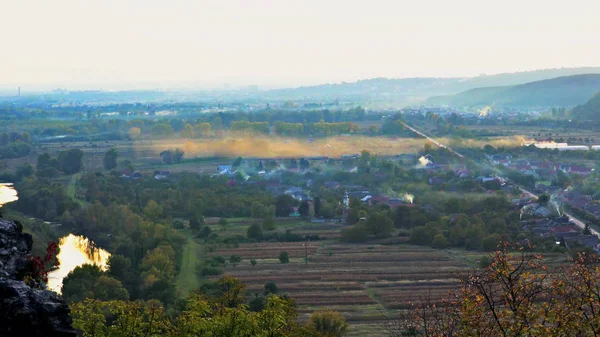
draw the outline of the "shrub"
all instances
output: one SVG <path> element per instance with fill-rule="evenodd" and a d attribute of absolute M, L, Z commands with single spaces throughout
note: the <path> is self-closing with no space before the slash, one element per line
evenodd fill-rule
<path fill-rule="evenodd" d="M 279 259 L 281 263 L 285 264 L 289 263 L 289 254 L 285 251 L 284 251 L 279 254 Z"/>

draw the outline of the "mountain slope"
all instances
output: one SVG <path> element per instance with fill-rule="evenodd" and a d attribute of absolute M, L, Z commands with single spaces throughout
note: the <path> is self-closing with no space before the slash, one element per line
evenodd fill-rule
<path fill-rule="evenodd" d="M 573 118 L 580 120 L 596 120 L 596 121 L 600 120 L 600 92 L 598 92 L 588 101 L 584 104 L 576 107 L 572 110 Z"/>
<path fill-rule="evenodd" d="M 426 101 L 427 104 L 438 105 L 445 104 L 453 106 L 467 106 L 490 105 L 523 107 L 548 106 L 573 106 L 583 103 L 592 95 L 600 90 L 600 74 L 585 74 L 583 75 L 577 75 L 561 77 L 511 86 L 493 87 L 480 88 L 468 90 L 455 95 L 432 97 Z"/>
<path fill-rule="evenodd" d="M 348 83 L 328 84 L 271 90 L 261 93 L 265 98 L 274 99 L 296 99 L 329 100 L 334 99 L 357 100 L 403 100 L 422 101 L 428 97 L 442 95 L 453 95 L 463 91 L 477 88 L 490 87 L 511 86 L 559 77 L 583 74 L 600 74 L 600 67 L 586 67 L 584 68 L 572 68 L 550 69 L 492 75 L 485 75 L 469 78 L 400 78 L 396 79 L 386 78 L 376 78 Z"/>

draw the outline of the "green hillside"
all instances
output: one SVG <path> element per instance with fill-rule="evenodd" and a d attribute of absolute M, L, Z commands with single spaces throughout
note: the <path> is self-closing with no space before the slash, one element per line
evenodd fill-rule
<path fill-rule="evenodd" d="M 585 74 L 581 75 L 567 76 L 521 84 L 522 85 L 477 88 L 465 91 L 454 95 L 433 97 L 428 99 L 427 103 L 432 105 L 473 106 L 487 105 L 525 107 L 572 106 L 584 103 L 591 96 L 600 90 L 600 74 Z"/>
<path fill-rule="evenodd" d="M 600 120 L 600 92 L 598 92 L 588 101 L 584 104 L 578 106 L 573 109 L 573 116 L 578 119 L 585 120 Z"/>

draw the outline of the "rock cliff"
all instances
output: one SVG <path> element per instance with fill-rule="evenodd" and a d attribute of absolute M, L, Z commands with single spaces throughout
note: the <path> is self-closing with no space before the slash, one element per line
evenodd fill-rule
<path fill-rule="evenodd" d="M 68 307 L 62 299 L 54 292 L 32 288 L 24 282 L 23 278 L 33 266 L 29 260 L 32 246 L 32 236 L 22 232 L 22 226 L 17 222 L 0 219 L 0 337 L 40 336 L 49 337 L 75 337 L 76 333 L 72 327 Z"/>

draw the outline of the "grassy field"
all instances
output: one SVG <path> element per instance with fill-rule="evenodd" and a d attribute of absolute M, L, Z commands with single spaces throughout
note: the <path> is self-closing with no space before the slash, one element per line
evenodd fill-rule
<path fill-rule="evenodd" d="M 180 232 L 188 238 L 187 242 L 184 247 L 182 261 L 181 269 L 177 275 L 176 280 L 177 291 L 183 294 L 188 294 L 199 287 L 200 281 L 196 272 L 196 265 L 200 262 L 204 255 L 203 248 L 196 240 L 193 233 L 188 230 Z"/>

